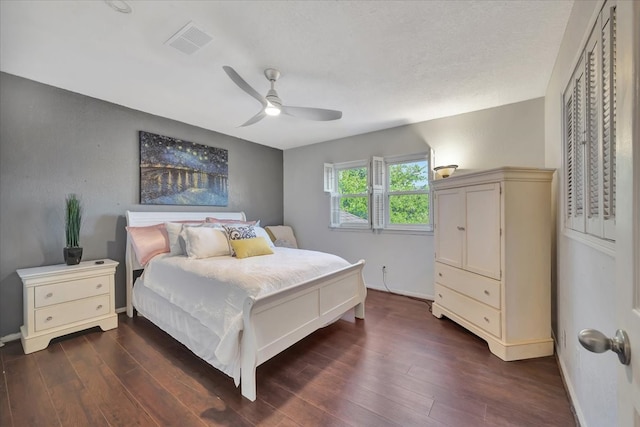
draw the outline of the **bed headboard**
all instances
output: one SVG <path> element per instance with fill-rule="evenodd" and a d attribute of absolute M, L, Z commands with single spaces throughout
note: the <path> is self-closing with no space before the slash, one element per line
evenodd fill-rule
<path fill-rule="evenodd" d="M 159 212 L 147 211 L 143 212 L 131 211 L 126 211 L 127 226 L 140 227 L 175 221 L 203 221 L 208 217 L 213 217 L 221 219 L 233 219 L 243 221 L 247 220 L 244 212 Z M 132 318 L 133 314 L 132 295 L 133 283 L 133 276 L 134 270 L 138 270 L 142 268 L 136 258 L 128 233 L 127 232 L 126 252 L 125 256 L 126 274 L 126 287 L 127 315 Z"/>

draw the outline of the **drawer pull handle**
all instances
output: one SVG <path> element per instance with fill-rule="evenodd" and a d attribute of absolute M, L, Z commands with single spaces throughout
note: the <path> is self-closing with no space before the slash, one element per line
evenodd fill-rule
<path fill-rule="evenodd" d="M 443 275 L 443 274 L 439 272 L 438 274 L 441 278 Z"/>
<path fill-rule="evenodd" d="M 440 293 L 437 295 L 441 298 L 443 298 L 442 294 Z"/>
<path fill-rule="evenodd" d="M 52 320 L 53 318 L 52 316 L 48 316 L 45 320 L 46 322 L 47 320 L 47 322 Z"/>
<path fill-rule="evenodd" d="M 96 310 L 98 310 L 102 309 L 103 305 L 101 304 L 97 306 Z"/>
<path fill-rule="evenodd" d="M 99 289 L 104 285 L 100 284 L 99 284 L 95 287 L 98 289 Z"/>
<path fill-rule="evenodd" d="M 459 226 L 457 226 L 457 229 L 460 231 L 464 231 L 465 229 L 465 227 Z"/>
<path fill-rule="evenodd" d="M 489 294 L 490 296 L 490 292 L 488 290 L 484 290 L 484 294 L 488 296 Z"/>
<path fill-rule="evenodd" d="M 488 324 L 490 321 L 485 315 L 484 319 Z"/>
<path fill-rule="evenodd" d="M 49 292 L 51 293 L 46 294 L 45 298 L 51 298 L 53 295 L 53 293 Z"/>

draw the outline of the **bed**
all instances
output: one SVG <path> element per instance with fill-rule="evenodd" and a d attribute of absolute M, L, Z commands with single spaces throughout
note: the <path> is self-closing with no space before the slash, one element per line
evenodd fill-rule
<path fill-rule="evenodd" d="M 277 261 L 293 266 L 301 256 L 299 263 L 311 262 L 304 257 L 316 257 L 316 252 L 285 248 L 273 248 L 274 255 L 238 259 L 230 256 L 205 259 L 192 262 L 163 254 L 152 256 L 150 261 L 141 262 L 136 255 L 137 248 L 130 231 L 127 235 L 126 256 L 126 284 L 127 316 L 132 317 L 136 311 L 178 340 L 198 356 L 234 379 L 241 387 L 242 395 L 253 402 L 256 398 L 256 370 L 258 366 L 313 332 L 340 318 L 344 314 L 354 308 L 355 318 L 364 319 L 364 306 L 366 291 L 362 273 L 364 260 L 351 264 L 333 255 L 325 254 L 328 260 L 321 263 L 321 267 L 305 268 L 295 273 L 275 272 Z M 250 283 L 239 293 L 231 290 L 223 311 L 232 311 L 235 321 L 224 321 L 232 326 L 229 333 L 221 334 L 209 320 L 219 317 L 218 310 L 208 309 L 207 297 L 212 302 L 222 299 L 216 293 L 233 287 L 222 282 L 214 286 L 205 281 L 213 271 L 230 271 L 232 266 L 247 266 L 247 271 L 274 270 L 278 285 L 253 291 L 254 282 L 259 280 L 253 273 L 249 274 Z M 127 229 L 160 227 L 166 223 L 179 223 L 202 221 L 212 217 L 230 223 L 247 221 L 244 212 L 144 212 L 126 211 Z M 198 296 L 198 307 L 186 297 L 190 293 Z M 186 270 L 180 273 L 194 276 L 176 276 L 173 271 Z M 142 264 L 146 264 L 147 270 L 141 276 Z M 181 286 L 173 286 L 171 282 L 179 282 Z M 224 346 L 223 356 L 218 352 Z M 162 282 L 159 277 L 169 278 Z"/>

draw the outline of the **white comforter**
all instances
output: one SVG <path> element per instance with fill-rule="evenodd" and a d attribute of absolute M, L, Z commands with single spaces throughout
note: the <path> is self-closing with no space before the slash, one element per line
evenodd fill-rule
<path fill-rule="evenodd" d="M 235 379 L 237 385 L 240 377 L 239 351 L 240 345 L 240 332 L 243 327 L 242 311 L 244 302 L 247 297 L 259 297 L 341 269 L 350 265 L 347 261 L 337 256 L 321 252 L 275 247 L 274 254 L 240 259 L 228 256 L 199 259 L 192 259 L 182 256 L 173 256 L 163 255 L 154 257 L 145 268 L 141 283 L 197 319 L 212 332 L 211 340 L 219 342 L 215 348 L 215 357 L 219 360 L 218 368 Z"/>

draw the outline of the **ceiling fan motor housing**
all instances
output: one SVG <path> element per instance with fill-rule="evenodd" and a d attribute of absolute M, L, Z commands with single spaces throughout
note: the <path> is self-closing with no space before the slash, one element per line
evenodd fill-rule
<path fill-rule="evenodd" d="M 275 106 L 280 107 L 282 106 L 282 102 L 277 93 L 274 89 L 270 89 L 267 94 L 265 98 L 266 98 L 268 102 Z"/>

